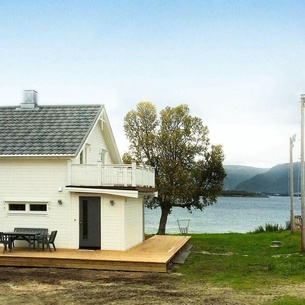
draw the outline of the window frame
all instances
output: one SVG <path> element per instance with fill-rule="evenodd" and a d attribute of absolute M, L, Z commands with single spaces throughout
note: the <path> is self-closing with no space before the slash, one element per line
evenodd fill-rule
<path fill-rule="evenodd" d="M 22 212 L 20 213 L 26 212 L 26 204 L 24 203 L 9 203 L 8 206 L 8 211 L 11 212 Z M 11 208 L 13 209 L 10 208 L 16 206 L 14 207 L 21 206 L 19 207 L 24 206 L 24 209 L 20 209 L 16 208 L 17 209 L 13 208 L 15 209 Z"/>
<path fill-rule="evenodd" d="M 106 156 L 108 152 L 107 150 L 103 149 L 101 149 L 100 152 L 100 160 L 101 164 L 106 164 Z"/>
<path fill-rule="evenodd" d="M 7 215 L 42 215 L 46 216 L 49 214 L 50 204 L 48 201 L 6 201 L 6 207 Z M 31 206 L 45 206 L 45 210 L 31 210 Z M 15 206 L 20 206 L 24 205 L 25 209 L 11 209 L 10 207 Z"/>

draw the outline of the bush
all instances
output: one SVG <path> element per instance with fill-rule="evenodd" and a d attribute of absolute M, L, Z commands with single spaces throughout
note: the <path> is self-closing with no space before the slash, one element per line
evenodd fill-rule
<path fill-rule="evenodd" d="M 278 224 L 270 224 L 266 223 L 265 226 L 266 227 L 260 226 L 258 227 L 252 232 L 249 233 L 256 233 L 273 232 L 281 232 L 285 230 L 286 229 L 282 226 Z"/>

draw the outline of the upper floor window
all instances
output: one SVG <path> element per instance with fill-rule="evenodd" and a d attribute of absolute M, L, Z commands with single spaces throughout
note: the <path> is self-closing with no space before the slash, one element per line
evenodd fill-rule
<path fill-rule="evenodd" d="M 90 150 L 90 144 L 86 144 L 83 150 L 81 151 L 80 156 L 80 164 L 87 164 L 88 160 L 88 154 Z"/>
<path fill-rule="evenodd" d="M 84 164 L 84 152 L 83 150 L 80 154 L 80 164 Z"/>
<path fill-rule="evenodd" d="M 106 162 L 106 157 L 107 151 L 103 149 L 100 151 L 100 157 L 101 159 L 100 160 L 102 163 L 103 164 L 107 163 Z"/>

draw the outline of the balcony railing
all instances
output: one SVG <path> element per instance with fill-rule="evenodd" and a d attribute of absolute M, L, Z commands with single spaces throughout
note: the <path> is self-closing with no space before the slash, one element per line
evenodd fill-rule
<path fill-rule="evenodd" d="M 113 164 L 109 165 L 101 164 L 69 164 L 68 169 L 68 185 L 77 186 L 122 186 L 126 187 L 128 186 L 137 187 L 135 186 L 144 187 L 155 187 L 155 169 L 152 167 L 140 165 L 137 165 L 135 161 L 131 164 Z"/>

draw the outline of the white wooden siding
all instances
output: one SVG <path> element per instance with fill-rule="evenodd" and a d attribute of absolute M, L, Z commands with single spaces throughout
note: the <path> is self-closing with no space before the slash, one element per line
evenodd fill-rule
<path fill-rule="evenodd" d="M 142 242 L 144 238 L 143 217 L 143 207 L 141 199 L 128 199 L 117 197 L 103 196 L 101 199 L 102 205 L 101 236 L 101 250 L 126 250 Z M 114 206 L 110 205 L 110 199 L 114 200 Z"/>
<path fill-rule="evenodd" d="M 101 239 L 101 250 L 124 250 L 124 231 L 123 233 L 124 227 L 124 201 L 121 197 L 114 197 L 106 196 L 101 198 L 102 205 L 101 214 L 102 214 L 101 221 L 101 232 L 102 230 Z M 112 207 L 110 204 L 110 200 L 114 200 L 114 204 Z"/>
<path fill-rule="evenodd" d="M 70 220 L 69 216 L 70 197 L 70 193 L 65 191 L 59 192 L 59 188 L 65 186 L 67 171 L 67 160 L 47 160 L 41 159 L 37 160 L 31 159 L 1 159 L 0 164 L 0 231 L 11 231 L 16 227 L 44 227 L 49 229 L 49 231 L 58 230 L 58 234 L 56 240 L 57 247 L 66 247 L 69 243 L 69 224 Z M 37 201 L 48 202 L 48 212 L 46 215 L 27 213 L 8 213 L 8 202 L 23 202 L 28 203 Z M 63 205 L 58 205 L 58 199 L 62 199 Z"/>
<path fill-rule="evenodd" d="M 136 199 L 126 199 L 125 206 L 125 220 L 124 224 L 125 228 L 124 227 L 125 241 L 125 250 L 126 250 L 144 241 L 144 234 L 143 213 L 143 209 L 142 198 Z"/>
<path fill-rule="evenodd" d="M 86 151 L 87 156 L 86 161 L 87 159 L 87 164 L 95 164 L 101 161 L 101 154 L 102 150 L 108 151 L 107 152 L 105 156 L 105 164 L 113 164 L 112 158 L 111 157 L 111 153 L 108 148 L 104 139 L 100 124 L 97 124 L 94 128 L 88 139 L 86 143 L 88 145 Z M 80 156 L 77 156 L 73 163 L 80 164 Z"/>
<path fill-rule="evenodd" d="M 77 193 L 70 193 L 64 189 L 67 171 L 67 160 L 63 160 L 59 159 L 55 160 L 14 159 L 1 159 L 0 164 L 0 231 L 11 231 L 16 227 L 39 227 L 48 228 L 50 231 L 57 230 L 56 246 L 59 248 L 66 248 L 77 249 L 79 246 L 79 197 L 83 194 Z M 143 241 L 143 207 L 140 199 L 134 199 L 117 196 L 90 194 L 87 193 L 86 196 L 101 196 L 101 249 L 108 250 L 126 250 L 135 245 Z M 40 213 L 8 213 L 8 206 L 9 202 L 20 202 L 24 203 L 39 202 L 48 202 L 48 211 L 46 214 Z M 114 206 L 110 206 L 110 200 L 114 200 Z M 62 200 L 63 204 L 58 204 L 58 199 Z"/>

